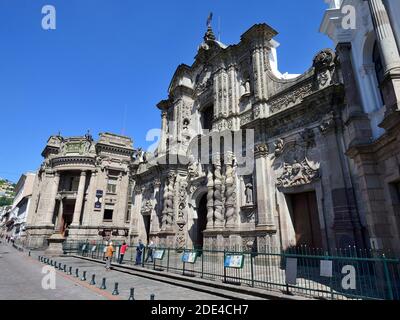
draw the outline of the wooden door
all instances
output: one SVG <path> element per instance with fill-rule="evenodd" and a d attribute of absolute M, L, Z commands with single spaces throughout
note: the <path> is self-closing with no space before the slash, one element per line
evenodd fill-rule
<path fill-rule="evenodd" d="M 319 218 L 316 195 L 315 192 L 309 192 L 305 193 L 297 194 L 292 195 L 292 215 L 294 227 L 296 235 L 296 245 L 306 245 L 313 248 L 321 248 L 322 244 L 321 227 L 320 228 Z"/>

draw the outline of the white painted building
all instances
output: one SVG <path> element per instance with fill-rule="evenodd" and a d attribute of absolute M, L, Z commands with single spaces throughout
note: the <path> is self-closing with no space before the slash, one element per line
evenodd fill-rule
<path fill-rule="evenodd" d="M 9 234 L 16 240 L 23 241 L 25 234 L 25 226 L 27 219 L 29 208 L 31 204 L 31 200 L 33 191 L 33 187 L 36 174 L 34 173 L 24 173 L 20 178 L 15 188 L 15 197 L 11 209 L 10 215 L 8 220 L 9 222 Z"/>

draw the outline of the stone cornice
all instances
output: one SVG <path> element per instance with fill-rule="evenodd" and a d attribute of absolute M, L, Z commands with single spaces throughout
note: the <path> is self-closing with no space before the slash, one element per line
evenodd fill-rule
<path fill-rule="evenodd" d="M 345 154 L 351 158 L 353 159 L 358 156 L 365 155 L 369 155 L 373 157 L 375 157 L 377 153 L 391 143 L 395 143 L 397 139 L 395 135 L 390 135 L 386 133 L 386 134 L 383 135 L 378 139 L 370 143 L 366 144 L 352 145 L 354 146 L 349 147 Z"/>
<path fill-rule="evenodd" d="M 96 144 L 96 151 L 97 149 L 98 153 L 103 152 L 108 152 L 113 154 L 117 154 L 130 157 L 133 156 L 134 152 L 134 150 L 129 148 L 125 148 L 121 146 L 117 146 L 99 143 Z"/>

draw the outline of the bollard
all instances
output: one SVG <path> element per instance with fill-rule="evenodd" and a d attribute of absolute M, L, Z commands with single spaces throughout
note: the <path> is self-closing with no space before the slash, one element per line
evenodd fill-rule
<path fill-rule="evenodd" d="M 31 256 L 31 251 L 29 251 L 28 254 L 28 256 Z"/>
<path fill-rule="evenodd" d="M 93 273 L 92 278 L 90 282 L 90 285 L 95 285 L 96 284 L 95 279 L 95 273 L 94 275 Z"/>
<path fill-rule="evenodd" d="M 63 269 L 64 273 L 67 273 L 67 268 L 66 264 L 64 264 Z"/>
<path fill-rule="evenodd" d="M 80 269 L 76 268 L 75 277 L 79 278 L 79 270 Z"/>
<path fill-rule="evenodd" d="M 58 268 L 60 270 L 62 270 L 62 263 L 60 261 Z"/>
<path fill-rule="evenodd" d="M 103 277 L 102 282 L 100 289 L 102 290 L 106 290 L 106 278 L 104 278 Z"/>
<path fill-rule="evenodd" d="M 130 295 L 128 299 L 128 300 L 132 301 L 135 300 L 134 297 L 134 290 L 136 289 L 132 288 L 130 290 Z"/>
<path fill-rule="evenodd" d="M 118 286 L 118 282 L 115 282 L 114 292 L 113 290 L 112 295 L 119 295 Z"/>
<path fill-rule="evenodd" d="M 41 261 L 41 256 L 38 256 L 38 261 Z"/>
<path fill-rule="evenodd" d="M 83 275 L 82 276 L 81 281 L 86 281 L 86 271 L 83 271 Z"/>
<path fill-rule="evenodd" d="M 72 275 L 72 268 L 70 265 L 68 274 L 71 275 Z"/>
<path fill-rule="evenodd" d="M 151 294 L 150 296 L 150 300 L 155 300 L 155 294 Z"/>

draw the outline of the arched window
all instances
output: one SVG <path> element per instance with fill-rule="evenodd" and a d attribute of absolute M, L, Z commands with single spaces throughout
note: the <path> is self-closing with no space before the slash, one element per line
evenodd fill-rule
<path fill-rule="evenodd" d="M 384 72 L 382 60 L 379 48 L 377 43 L 375 42 L 373 50 L 373 57 L 372 57 L 375 68 L 375 71 L 378 83 L 378 87 L 382 100 L 383 102 L 384 100 L 383 95 L 381 87 L 384 77 Z"/>

